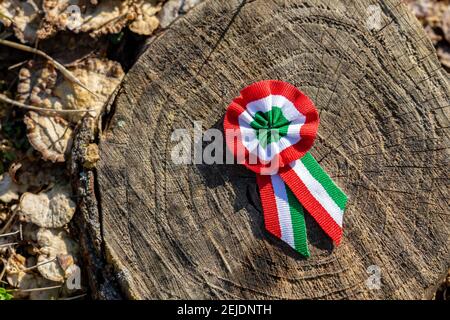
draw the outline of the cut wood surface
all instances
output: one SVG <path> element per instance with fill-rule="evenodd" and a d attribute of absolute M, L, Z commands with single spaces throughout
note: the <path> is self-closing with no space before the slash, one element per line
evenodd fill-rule
<path fill-rule="evenodd" d="M 140 299 L 151 298 L 240 298 L 259 299 L 306 298 L 321 299 L 344 298 L 430 298 L 450 264 L 449 245 L 448 149 L 449 141 L 448 105 L 450 88 L 448 75 L 440 66 L 431 43 L 419 23 L 400 1 L 271 0 L 227 1 L 211 0 L 202 3 L 150 42 L 143 54 L 127 76 L 111 108 L 111 117 L 100 138 L 100 162 L 93 176 L 96 206 L 83 204 L 80 215 L 88 222 L 82 236 L 89 234 L 109 273 L 117 282 L 121 296 Z M 254 173 L 238 165 L 175 165 L 170 157 L 174 145 L 171 136 L 175 129 L 188 129 L 193 136 L 194 121 L 201 121 L 203 130 L 222 127 L 223 116 L 230 101 L 247 85 L 263 79 L 280 79 L 296 85 L 313 100 L 320 112 L 321 122 L 312 154 L 350 198 L 344 218 L 344 237 L 341 245 L 336 248 L 309 215 L 306 220 L 312 257 L 305 259 L 266 232 Z M 370 5 L 380 6 L 381 25 L 373 30 Z M 375 284 L 372 266 L 378 266 L 382 285 L 375 289 L 369 283 Z M 94 292 L 104 290 L 104 280 L 90 277 Z M 84 245 L 87 265 L 93 265 L 91 247 Z"/>

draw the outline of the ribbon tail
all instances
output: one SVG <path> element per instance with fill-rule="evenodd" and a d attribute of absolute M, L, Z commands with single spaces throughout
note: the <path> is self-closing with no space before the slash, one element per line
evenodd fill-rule
<path fill-rule="evenodd" d="M 280 170 L 280 175 L 283 180 L 289 187 L 302 205 L 312 216 L 321 227 L 338 246 L 342 238 L 342 229 L 343 215 L 347 201 L 347 197 L 335 184 L 332 180 L 320 166 L 309 152 L 304 157 L 299 160 L 293 162 L 288 166 Z"/>
<path fill-rule="evenodd" d="M 306 226 L 304 216 L 304 211 L 300 203 L 289 188 L 283 181 L 279 175 L 268 176 L 258 175 L 257 180 L 259 186 L 264 216 L 265 227 L 271 234 L 287 243 L 295 250 L 304 256 L 309 258 L 310 254 L 308 247 L 307 240 Z"/>

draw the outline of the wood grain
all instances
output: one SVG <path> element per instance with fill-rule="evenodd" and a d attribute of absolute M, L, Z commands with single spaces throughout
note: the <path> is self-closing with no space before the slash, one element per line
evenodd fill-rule
<path fill-rule="evenodd" d="M 432 46 L 418 22 L 401 2 L 385 1 L 286 0 L 212 1 L 204 2 L 153 40 L 127 76 L 112 106 L 111 118 L 100 138 L 101 161 L 95 173 L 96 206 L 84 206 L 84 218 L 98 209 L 98 228 L 86 227 L 98 233 L 97 253 L 105 257 L 124 297 L 175 299 L 179 298 L 312 299 L 429 298 L 450 264 L 449 245 L 448 147 L 449 143 L 448 118 L 449 78 L 438 62 Z M 313 220 L 306 217 L 312 258 L 304 259 L 264 230 L 261 207 L 254 174 L 238 165 L 175 165 L 170 158 L 175 142 L 170 141 L 173 129 L 186 128 L 193 134 L 193 121 L 202 121 L 202 129 L 221 128 L 226 107 L 245 85 L 264 79 L 280 79 L 294 84 L 311 97 L 320 111 L 321 125 L 312 154 L 350 198 L 344 221 L 344 240 L 336 249 Z M 382 26 L 377 30 L 369 30 L 367 25 L 369 5 L 381 7 Z M 380 266 L 382 288 L 371 291 L 366 284 L 370 265 Z M 91 282 L 98 292 L 102 284 Z"/>

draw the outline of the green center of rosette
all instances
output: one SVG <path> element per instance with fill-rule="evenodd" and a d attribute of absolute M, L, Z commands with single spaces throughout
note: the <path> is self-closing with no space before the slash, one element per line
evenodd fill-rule
<path fill-rule="evenodd" d="M 250 124 L 250 125 L 256 132 L 257 137 L 262 147 L 265 148 L 272 142 L 277 142 L 283 137 L 287 135 L 289 126 L 291 122 L 284 116 L 281 108 L 274 105 L 270 111 L 264 112 L 259 111 L 255 114 L 254 119 Z"/>

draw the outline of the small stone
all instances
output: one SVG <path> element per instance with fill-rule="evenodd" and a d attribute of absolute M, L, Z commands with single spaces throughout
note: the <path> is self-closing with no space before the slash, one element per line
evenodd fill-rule
<path fill-rule="evenodd" d="M 57 184 L 49 191 L 36 194 L 27 192 L 23 194 L 20 200 L 19 209 L 24 216 L 27 222 L 31 222 L 41 227 L 52 228 L 59 228 L 69 223 L 75 213 L 76 205 L 70 198 L 71 194 L 71 189 L 69 184 Z"/>

